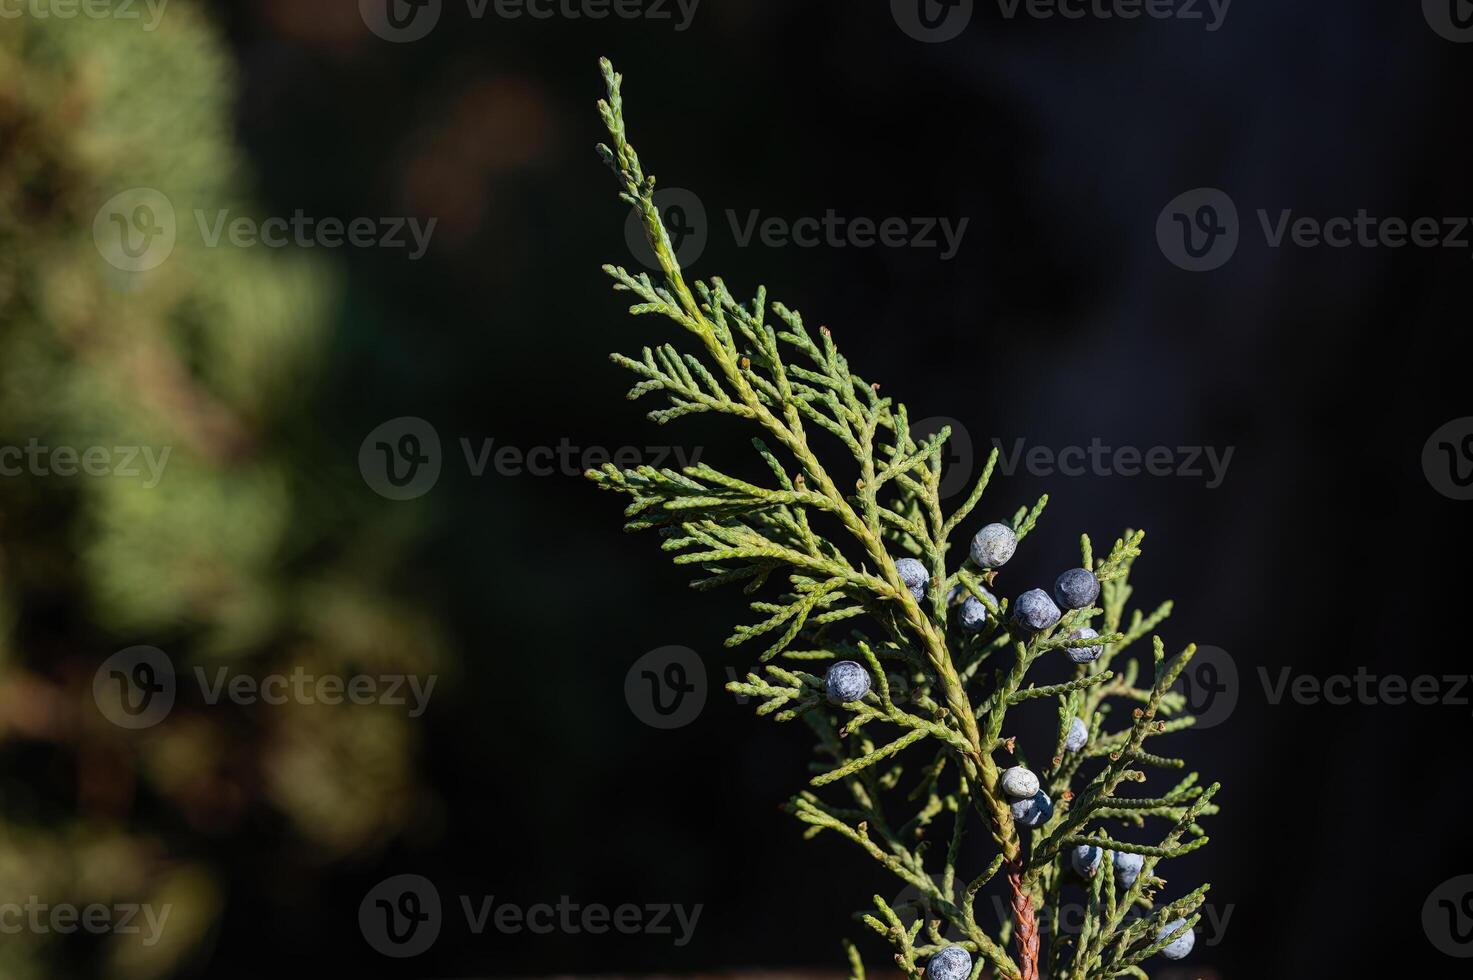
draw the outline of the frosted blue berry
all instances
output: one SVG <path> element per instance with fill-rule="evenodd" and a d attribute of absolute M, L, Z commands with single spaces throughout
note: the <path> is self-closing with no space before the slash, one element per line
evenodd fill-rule
<path fill-rule="evenodd" d="M 1195 944 L 1195 934 L 1191 928 L 1185 932 L 1161 950 L 1161 954 L 1169 960 L 1180 960 L 1191 952 Z M 1161 942 L 1185 924 L 1186 920 L 1179 918 L 1163 926 L 1156 936 L 1156 942 Z"/>
<path fill-rule="evenodd" d="M 1100 866 L 1104 853 L 1098 845 L 1080 844 L 1073 848 L 1070 855 L 1071 863 L 1076 872 L 1083 876 L 1088 877 L 1092 876 Z"/>
<path fill-rule="evenodd" d="M 972 958 L 966 949 L 959 946 L 948 946 L 931 957 L 927 964 L 926 971 L 927 980 L 967 980 L 971 973 L 973 964 Z"/>
<path fill-rule="evenodd" d="M 1076 567 L 1065 571 L 1056 580 L 1054 595 L 1061 607 L 1065 609 L 1081 609 L 1091 606 L 1099 596 L 1100 584 L 1095 575 L 1086 568 Z"/>
<path fill-rule="evenodd" d="M 908 557 L 899 559 L 895 563 L 896 570 L 904 584 L 916 600 L 923 600 L 930 575 L 920 560 Z"/>
<path fill-rule="evenodd" d="M 1017 544 L 1016 533 L 1009 527 L 1000 523 L 993 523 L 985 526 L 976 533 L 970 545 L 970 555 L 974 563 L 983 568 L 998 568 L 1005 564 L 1014 554 Z"/>
<path fill-rule="evenodd" d="M 825 681 L 827 694 L 830 700 L 835 703 L 846 703 L 860 701 L 870 692 L 871 679 L 868 671 L 861 665 L 853 661 L 838 661 L 828 668 Z"/>
<path fill-rule="evenodd" d="M 966 585 L 956 584 L 948 595 L 948 606 L 958 606 L 958 616 L 964 627 L 973 632 L 980 630 L 985 623 L 988 606 L 986 602 L 979 600 Z M 997 598 L 989 591 L 979 586 L 977 590 L 991 602 L 993 608 L 997 607 Z M 975 627 L 968 624 L 975 623 Z M 966 609 L 959 608 L 964 605 Z"/>
<path fill-rule="evenodd" d="M 958 609 L 958 623 L 964 631 L 974 633 L 981 631 L 985 626 L 987 619 L 987 609 L 983 602 L 974 596 L 968 596 L 962 603 Z"/>
<path fill-rule="evenodd" d="M 1113 862 L 1117 881 L 1126 888 L 1133 887 L 1143 867 L 1144 861 L 1144 855 L 1124 852 L 1113 852 Z"/>
<path fill-rule="evenodd" d="M 1072 721 L 1064 741 L 1066 750 L 1076 752 L 1083 748 L 1088 742 L 1088 728 L 1082 720 L 1076 717 Z"/>
<path fill-rule="evenodd" d="M 1032 798 L 1013 801 L 1010 806 L 1014 821 L 1021 827 L 1031 828 L 1040 826 L 1048 820 L 1053 812 L 1053 803 L 1045 792 L 1039 790 Z"/>
<path fill-rule="evenodd" d="M 1032 798 L 1039 790 L 1039 781 L 1036 775 L 1025 767 L 1017 766 L 1006 770 L 1001 774 L 1000 784 L 1004 792 L 1015 799 L 1025 799 Z"/>
<path fill-rule="evenodd" d="M 1101 656 L 1104 650 L 1104 644 L 1079 647 L 1070 647 L 1066 648 L 1069 657 L 1075 664 L 1084 664 L 1093 662 Z M 1095 638 L 1099 636 L 1098 632 L 1088 626 L 1073 630 L 1069 635 L 1070 640 Z"/>
<path fill-rule="evenodd" d="M 1061 619 L 1061 612 L 1047 593 L 1040 589 L 1033 589 L 1019 596 L 1013 606 L 1013 615 L 1016 621 L 1027 629 L 1036 632 L 1052 627 Z"/>

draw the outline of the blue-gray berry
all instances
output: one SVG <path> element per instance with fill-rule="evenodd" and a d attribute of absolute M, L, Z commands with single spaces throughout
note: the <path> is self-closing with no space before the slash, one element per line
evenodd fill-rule
<path fill-rule="evenodd" d="M 1189 928 L 1161 950 L 1161 954 L 1169 960 L 1180 960 L 1191 952 L 1195 944 L 1195 931 Z M 1165 924 L 1157 934 L 1155 941 L 1161 942 L 1185 925 L 1186 921 L 1183 917 Z"/>
<path fill-rule="evenodd" d="M 1052 627 L 1061 619 L 1061 612 L 1045 591 L 1041 589 L 1033 589 L 1019 596 L 1013 606 L 1013 615 L 1016 621 L 1027 629 L 1036 632 Z"/>
<path fill-rule="evenodd" d="M 1069 657 L 1075 664 L 1084 664 L 1093 662 L 1101 656 L 1104 650 L 1104 644 L 1066 648 Z M 1073 640 L 1095 638 L 1099 636 L 1098 632 L 1088 627 L 1083 627 L 1070 632 L 1069 639 Z"/>
<path fill-rule="evenodd" d="M 896 570 L 904 584 L 917 601 L 924 600 L 927 585 L 929 580 L 929 573 L 923 564 L 917 559 L 908 557 L 899 559 L 895 563 Z"/>
<path fill-rule="evenodd" d="M 1113 861 L 1117 880 L 1122 886 L 1129 888 L 1134 885 L 1143 867 L 1144 861 L 1144 855 L 1118 851 L 1113 853 Z"/>
<path fill-rule="evenodd" d="M 1075 845 L 1071 852 L 1071 863 L 1076 872 L 1085 877 L 1092 876 L 1100 866 L 1104 853 L 1099 846 L 1086 844 Z"/>
<path fill-rule="evenodd" d="M 964 631 L 974 633 L 981 631 L 987 623 L 987 609 L 983 602 L 974 596 L 969 595 L 962 603 L 958 609 L 957 615 L 959 624 Z"/>
<path fill-rule="evenodd" d="M 1053 813 L 1052 801 L 1044 791 L 1039 790 L 1033 797 L 1012 802 L 1010 808 L 1014 820 L 1019 826 L 1027 828 L 1038 827 L 1047 821 Z"/>
<path fill-rule="evenodd" d="M 1082 720 L 1076 717 L 1072 721 L 1064 741 L 1066 750 L 1076 752 L 1083 748 L 1088 742 L 1088 728 Z"/>
<path fill-rule="evenodd" d="M 985 526 L 976 533 L 970 545 L 970 555 L 974 563 L 983 568 L 998 568 L 1005 564 L 1014 554 L 1017 544 L 1016 533 L 1009 527 L 1000 523 L 993 523 Z"/>
<path fill-rule="evenodd" d="M 1076 567 L 1067 570 L 1058 577 L 1055 586 L 1054 595 L 1061 607 L 1067 609 L 1081 609 L 1092 605 L 1099 596 L 1100 584 L 1095 575 L 1086 568 Z"/>
<path fill-rule="evenodd" d="M 926 971 L 927 980 L 967 980 L 971 973 L 973 964 L 972 958 L 966 949 L 959 946 L 948 946 L 932 956 L 927 964 Z"/>
<path fill-rule="evenodd" d="M 1015 766 L 1004 771 L 1001 776 L 1000 784 L 1004 792 L 1015 799 L 1027 799 L 1033 797 L 1039 790 L 1039 781 L 1036 775 L 1025 767 Z"/>
<path fill-rule="evenodd" d="M 828 698 L 835 703 L 846 703 L 860 701 L 869 693 L 871 686 L 871 679 L 868 671 L 859 663 L 852 661 L 838 661 L 828 668 L 825 681 Z"/>

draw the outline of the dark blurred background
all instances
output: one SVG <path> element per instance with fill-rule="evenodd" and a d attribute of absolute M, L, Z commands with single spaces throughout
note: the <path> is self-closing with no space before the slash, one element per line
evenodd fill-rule
<path fill-rule="evenodd" d="M 943 25 L 929 38 L 905 3 L 650 1 L 597 21 L 571 0 L 545 19 L 445 0 L 395 29 L 370 0 L 189 3 L 65 19 L 39 0 L 0 22 L 0 445 L 171 448 L 161 478 L 25 472 L 0 479 L 0 875 L 7 901 L 170 904 L 162 941 L 21 930 L 0 949 L 4 977 L 494 976 L 843 969 L 840 936 L 861 937 L 851 913 L 899 887 L 840 841 L 802 842 L 800 826 L 775 808 L 807 779 L 807 731 L 769 724 L 719 689 L 756 651 L 722 649 L 741 597 L 693 594 L 653 541 L 619 533 L 620 500 L 599 494 L 566 463 L 541 476 L 507 456 L 476 474 L 464 451 L 558 449 L 680 446 L 719 466 L 742 453 L 745 434 L 725 425 L 648 423 L 606 353 L 679 338 L 665 321 L 630 319 L 598 267 L 631 259 L 613 179 L 595 157 L 600 54 L 623 71 L 630 134 L 661 185 L 690 189 L 678 212 L 705 240 L 688 266 L 749 296 L 757 285 L 833 332 L 853 365 L 924 419 L 948 418 L 962 435 L 956 466 L 973 469 L 991 447 L 1205 447 L 1230 461 L 1222 475 L 1068 474 L 1022 464 L 992 485 L 977 518 L 1002 519 L 1047 492 L 1051 505 L 1001 585 L 1014 595 L 1071 562 L 1082 530 L 1102 549 L 1126 526 L 1149 532 L 1134 576 L 1140 605 L 1177 600 L 1163 636 L 1225 650 L 1220 725 L 1172 738 L 1172 749 L 1224 785 L 1209 847 L 1169 870 L 1172 892 L 1209 879 L 1222 930 L 1167 976 L 1352 976 L 1381 961 L 1431 977 L 1460 973 L 1423 927 L 1428 894 L 1473 866 L 1467 835 L 1469 705 L 1273 704 L 1267 677 L 1466 672 L 1468 507 L 1423 451 L 1436 429 L 1468 415 L 1470 232 L 1452 247 L 1269 244 L 1259 216 L 1434 218 L 1473 216 L 1472 53 L 1464 3 L 1196 3 L 1184 18 L 1036 17 L 999 2 L 926 7 Z M 435 675 L 428 709 L 207 704 L 189 682 L 162 723 L 128 731 L 98 714 L 92 682 L 110 655 L 139 644 L 165 651 L 177 671 Z M 471 933 L 458 906 L 478 902 L 702 905 L 690 942 L 660 935 Z M 228 216 L 436 221 L 426 247 L 209 246 L 205 231 Z M 749 219 L 823 217 L 967 220 L 957 248 L 741 243 Z M 447 910 L 439 940 L 416 958 L 383 957 L 360 930 L 359 906 L 382 880 L 405 873 L 432 880 Z M 704 655 L 709 691 L 699 717 L 674 731 L 645 725 L 625 695 L 625 675 L 642 655 L 675 644 Z M 441 445 L 439 480 L 411 500 L 378 494 L 358 456 L 369 432 L 409 416 L 427 422 Z M 1168 203 L 1216 187 L 1237 206 L 1237 250 L 1206 272 L 1180 268 Z M 173 251 L 148 270 L 105 248 L 110 201 L 141 186 L 161 194 L 176 214 Z M 878 966 L 888 951 L 871 936 L 860 949 Z"/>

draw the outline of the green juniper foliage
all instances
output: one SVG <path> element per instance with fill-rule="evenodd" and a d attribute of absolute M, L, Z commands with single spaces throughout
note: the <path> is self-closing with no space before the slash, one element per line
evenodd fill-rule
<path fill-rule="evenodd" d="M 1081 564 L 1102 583 L 1098 600 L 1034 634 L 1009 623 L 1009 602 L 994 598 L 998 569 L 947 561 L 951 539 L 978 506 L 995 467 L 995 450 L 963 504 L 948 516 L 940 503 L 941 457 L 948 430 L 916 442 L 904 407 L 852 371 L 825 327 L 814 337 L 798 313 L 758 292 L 750 303 L 739 302 L 721 279 L 686 282 L 654 201 L 654 188 L 626 134 L 618 75 L 603 61 L 608 97 L 598 105 L 611 140 L 598 151 L 619 179 L 622 198 L 637 210 L 664 275 L 660 280 L 608 265 L 616 290 L 634 294 L 633 314 L 663 314 L 697 338 L 698 354 L 667 345 L 612 359 L 639 378 L 628 397 L 664 396 L 649 417 L 662 424 L 698 412 L 736 416 L 761 431 L 751 443 L 771 477 L 754 483 L 703 464 L 674 469 L 604 467 L 588 474 L 600 487 L 629 495 L 626 530 L 657 529 L 675 562 L 699 570 L 696 590 L 743 584 L 757 621 L 737 627 L 726 646 L 760 645 L 760 670 L 727 690 L 758 700 L 757 714 L 807 724 L 817 739 L 816 775 L 786 806 L 814 837 L 826 832 L 848 841 L 900 878 L 916 900 L 892 905 L 877 895 L 859 921 L 894 946 L 896 962 L 913 978 L 948 944 L 972 955 L 974 979 L 985 969 L 1007 978 L 1147 976 L 1141 966 L 1196 923 L 1207 885 L 1163 901 L 1159 862 L 1191 852 L 1208 841 L 1197 820 L 1217 810 L 1194 772 L 1151 797 L 1125 795 L 1126 784 L 1147 782 L 1149 770 L 1181 770 L 1184 762 L 1146 750 L 1146 739 L 1191 726 L 1182 695 L 1170 689 L 1196 648 L 1169 659 L 1155 636 L 1149 660 L 1122 657 L 1169 615 L 1170 605 L 1128 612 L 1129 576 L 1144 534 L 1129 530 L 1100 558 L 1081 536 Z M 1024 747 L 1008 734 L 1009 709 L 1026 704 L 1056 709 L 1054 738 L 1026 753 L 1053 808 L 1038 826 L 1020 827 L 1001 782 L 1003 769 L 1025 764 Z M 825 696 L 824 669 L 844 659 L 866 666 L 873 683 L 861 700 L 838 704 Z M 1009 915 L 999 925 L 977 921 L 977 894 L 995 877 L 1005 882 Z M 1055 927 L 1041 950 L 1039 922 L 1058 923 L 1065 903 L 1084 903 L 1083 926 L 1067 936 Z M 973 633 L 953 624 L 953 609 L 969 595 L 986 605 L 986 623 Z M 895 568 L 900 558 L 919 559 L 930 577 L 918 601 Z M 963 840 L 982 831 L 990 840 L 985 868 L 962 869 Z M 1010 525 L 1019 542 L 1029 537 L 1048 500 L 1013 513 Z M 1067 681 L 1037 686 L 1025 679 L 1040 659 L 1072 674 Z M 1070 863 L 1081 843 L 1113 852 L 1082 876 Z M 1110 858 L 1119 851 L 1142 856 L 1143 866 L 1128 886 Z M 1088 742 L 1076 752 L 1064 745 L 1076 717 L 1088 727 Z M 1076 665 L 1066 651 L 1102 645 L 1103 654 Z M 864 975 L 858 950 L 846 944 L 854 976 Z M 1100 634 L 1069 639 L 1070 632 L 1089 626 Z M 1163 926 L 1180 919 L 1187 926 L 1162 933 Z M 907 778 L 900 760 L 919 764 Z"/>

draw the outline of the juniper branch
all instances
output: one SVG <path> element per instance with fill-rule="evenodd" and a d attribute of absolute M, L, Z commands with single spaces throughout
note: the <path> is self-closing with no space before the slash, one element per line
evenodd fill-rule
<path fill-rule="evenodd" d="M 742 303 L 720 278 L 687 281 L 655 202 L 655 179 L 646 173 L 624 125 L 621 77 L 604 61 L 606 97 L 598 103 L 610 142 L 597 148 L 639 220 L 660 267 L 659 277 L 606 265 L 616 291 L 633 295 L 632 314 L 664 316 L 696 340 L 695 354 L 668 343 L 611 359 L 637 378 L 628 397 L 663 399 L 647 416 L 662 426 L 692 414 L 726 414 L 758 429 L 750 443 L 771 478 L 753 481 L 704 462 L 676 470 L 606 466 L 587 474 L 599 487 L 627 496 L 626 531 L 658 530 L 674 562 L 700 570 L 691 586 L 703 591 L 740 583 L 748 595 L 776 591 L 749 604 L 757 620 L 735 628 L 725 646 L 764 643 L 754 659 L 765 666 L 727 689 L 758 701 L 757 715 L 806 722 L 826 760 L 786 808 L 813 834 L 844 837 L 921 895 L 920 912 L 909 925 L 880 897 L 858 919 L 893 945 L 896 964 L 915 977 L 943 950 L 941 922 L 959 931 L 961 947 L 1010 980 L 1034 980 L 1040 973 L 1039 909 L 1060 906 L 1076 846 L 1142 856 L 1143 869 L 1123 894 L 1110 867 L 1085 879 L 1087 922 L 1079 936 L 1051 935 L 1047 961 L 1056 976 L 1144 975 L 1139 964 L 1172 944 L 1130 913 L 1153 902 L 1156 862 L 1189 853 L 1207 842 L 1197 820 L 1216 812 L 1216 785 L 1202 791 L 1193 773 L 1164 795 L 1130 797 L 1120 787 L 1184 763 L 1144 748 L 1147 739 L 1190 727 L 1181 696 L 1170 688 L 1196 648 L 1169 660 L 1155 637 L 1146 685 L 1140 663 L 1120 655 L 1167 618 L 1170 602 L 1147 614 L 1129 608 L 1131 567 L 1141 553 L 1143 532 L 1127 530 L 1103 557 L 1081 536 L 1082 574 L 1094 594 L 1035 624 L 1015 602 L 993 597 L 1001 564 L 1039 524 L 1047 496 L 982 530 L 965 559 L 949 560 L 950 538 L 983 502 L 998 460 L 994 451 L 962 504 L 948 516 L 939 494 L 948 429 L 919 440 L 911 434 L 908 409 L 852 370 L 827 326 L 811 333 L 798 312 L 768 298 L 764 287 Z M 1012 798 L 1004 787 L 999 752 L 1022 760 L 1016 740 L 1003 734 L 1012 707 L 1052 702 L 1060 718 L 1057 739 L 1046 754 L 1044 801 Z M 1012 914 L 993 934 L 975 919 L 975 898 L 1001 871 Z M 968 828 L 980 824 L 995 849 L 984 871 L 969 878 L 960 867 Z M 1148 820 L 1169 820 L 1172 828 L 1154 844 L 1129 842 L 1106 827 L 1142 828 Z M 1029 672 L 1044 659 L 1075 661 L 1072 677 L 1030 684 Z M 858 472 L 853 488 L 841 488 L 822 458 L 836 449 Z M 949 821 L 940 870 L 928 870 L 929 836 Z M 990 558 L 976 548 L 995 527 L 1010 543 L 1004 556 Z M 909 758 L 925 751 L 921 780 L 906 793 L 900 786 Z M 1151 915 L 1193 911 L 1201 889 Z M 844 787 L 848 803 L 827 802 L 814 791 Z M 846 945 L 852 976 L 865 975 L 858 951 Z M 794 668 L 811 663 L 828 665 L 823 677 Z M 909 810 L 897 823 L 886 817 L 890 805 Z M 860 685 L 839 697 L 835 683 Z M 1126 728 L 1106 730 L 1125 711 Z"/>

